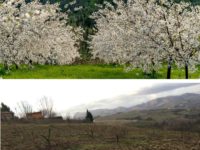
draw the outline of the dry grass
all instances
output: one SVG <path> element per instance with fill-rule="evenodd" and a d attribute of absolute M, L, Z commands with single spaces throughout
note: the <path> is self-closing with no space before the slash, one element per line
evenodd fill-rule
<path fill-rule="evenodd" d="M 92 124 L 68 124 L 64 123 L 56 124 L 46 124 L 48 125 L 40 124 L 9 124 L 3 123 L 1 127 L 2 127 L 2 133 L 1 146 L 2 150 L 200 150 L 200 134 L 191 132 L 170 131 L 157 129 L 137 128 L 132 125 L 121 124 L 119 125 L 110 125 L 98 123 Z"/>

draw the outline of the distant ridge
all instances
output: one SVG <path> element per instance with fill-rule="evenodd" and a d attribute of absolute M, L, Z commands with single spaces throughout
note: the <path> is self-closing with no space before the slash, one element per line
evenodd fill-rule
<path fill-rule="evenodd" d="M 176 96 L 169 96 L 160 98 L 153 100 L 150 101 L 142 104 L 137 105 L 131 108 L 133 110 L 143 110 L 160 109 L 195 109 L 200 108 L 200 94 L 187 93 L 182 95 Z"/>
<path fill-rule="evenodd" d="M 99 109 L 91 110 L 91 114 L 92 113 L 94 117 L 100 117 L 107 116 L 119 113 L 126 112 L 130 111 L 130 109 L 123 107 L 117 107 L 119 108 L 111 109 Z M 85 113 L 81 112 L 78 112 L 74 115 L 74 119 L 75 118 L 81 119 L 85 117 Z"/>
<path fill-rule="evenodd" d="M 112 109 L 99 109 L 91 110 L 92 113 L 94 117 L 102 117 L 115 115 L 113 116 L 117 117 L 118 115 L 121 116 L 127 114 L 131 114 L 131 111 L 148 110 L 170 109 L 200 109 L 200 94 L 188 93 L 186 93 L 186 94 L 174 96 L 170 96 L 158 98 L 132 107 L 127 108 L 125 107 L 119 107 Z M 77 112 L 74 116 L 74 118 L 83 118 L 85 117 L 85 113 L 81 112 Z"/>

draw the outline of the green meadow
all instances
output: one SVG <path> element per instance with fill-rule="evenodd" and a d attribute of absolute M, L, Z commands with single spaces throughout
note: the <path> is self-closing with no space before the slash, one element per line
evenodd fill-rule
<path fill-rule="evenodd" d="M 166 79 L 167 71 L 167 66 L 165 66 L 153 75 L 154 74 L 146 74 L 140 69 L 135 69 L 131 71 L 126 71 L 125 66 L 115 65 L 93 64 L 82 64 L 80 65 L 67 65 L 61 66 L 53 65 L 36 65 L 32 68 L 31 69 L 25 66 L 23 68 L 23 66 L 19 69 L 11 68 L 11 70 L 7 71 L 0 69 L 0 76 L 1 78 L 10 79 Z M 180 69 L 173 67 L 172 69 L 171 78 L 174 79 L 184 79 L 185 77 L 185 73 L 184 68 Z M 199 65 L 196 72 L 189 72 L 189 79 L 196 79 L 200 78 L 200 67 Z"/>

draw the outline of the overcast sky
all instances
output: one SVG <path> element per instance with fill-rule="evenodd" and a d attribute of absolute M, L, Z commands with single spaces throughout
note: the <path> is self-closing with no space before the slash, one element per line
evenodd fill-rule
<path fill-rule="evenodd" d="M 98 103 L 100 101 L 112 100 L 113 105 L 118 105 L 114 102 L 117 102 L 117 97 L 121 97 L 126 99 L 126 96 L 131 96 L 151 95 L 155 95 L 152 97 L 155 97 L 161 93 L 171 90 L 182 89 L 182 93 L 186 92 L 193 92 L 191 91 L 184 91 L 184 87 L 188 87 L 200 88 L 200 81 L 194 80 L 186 81 L 176 80 L 137 80 L 0 80 L 0 101 L 6 104 L 14 111 L 20 101 L 26 101 L 33 106 L 33 110 L 36 111 L 39 109 L 38 104 L 40 99 L 44 96 L 51 98 L 54 102 L 55 109 L 57 112 L 61 112 L 73 109 L 74 108 L 87 105 Z M 123 98 L 119 103 L 122 103 Z"/>

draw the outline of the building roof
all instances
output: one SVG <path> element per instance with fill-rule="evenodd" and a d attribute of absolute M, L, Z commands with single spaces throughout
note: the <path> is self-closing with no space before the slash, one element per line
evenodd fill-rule
<path fill-rule="evenodd" d="M 31 115 L 38 114 L 42 114 L 42 112 L 34 112 L 32 113 L 27 113 L 27 115 Z"/>
<path fill-rule="evenodd" d="M 1 114 L 15 114 L 12 112 L 1 112 Z"/>

